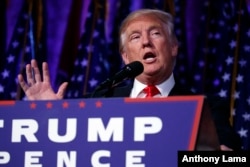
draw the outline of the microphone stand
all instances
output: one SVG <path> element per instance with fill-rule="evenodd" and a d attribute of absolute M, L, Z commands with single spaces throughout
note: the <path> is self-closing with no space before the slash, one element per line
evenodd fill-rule
<path fill-rule="evenodd" d="M 104 91 L 102 92 L 101 92 L 101 96 L 108 97 L 109 97 L 113 94 L 112 93 L 114 86 L 111 82 L 109 85 L 105 87 L 105 90 L 103 89 L 104 87 L 103 88 L 98 86 L 91 94 L 90 98 L 94 98 L 97 92 Z"/>

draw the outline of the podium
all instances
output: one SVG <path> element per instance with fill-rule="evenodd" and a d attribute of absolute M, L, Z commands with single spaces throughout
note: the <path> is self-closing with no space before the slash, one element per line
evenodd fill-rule
<path fill-rule="evenodd" d="M 160 167 L 173 166 L 177 166 L 177 158 L 179 150 L 194 150 L 195 146 L 203 102 L 203 96 L 177 96 L 175 97 L 142 99 L 122 98 L 69 99 L 54 101 L 0 101 L 0 166 L 13 167 L 13 166 L 36 167 L 87 167 L 91 166 L 96 167 L 150 167 L 155 166 Z"/>

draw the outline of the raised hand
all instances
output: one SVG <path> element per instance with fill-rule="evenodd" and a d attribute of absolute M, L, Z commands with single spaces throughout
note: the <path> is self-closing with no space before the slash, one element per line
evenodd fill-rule
<path fill-rule="evenodd" d="M 42 78 L 36 61 L 37 60 L 31 60 L 31 64 L 27 64 L 26 66 L 26 70 L 27 82 L 24 81 L 23 75 L 19 74 L 18 76 L 18 80 L 21 87 L 25 93 L 29 101 L 30 100 L 55 100 L 62 99 L 66 90 L 68 83 L 66 82 L 62 83 L 59 88 L 57 93 L 55 93 L 53 89 L 52 89 L 49 72 L 48 68 L 48 64 L 45 62 L 43 62 L 42 67 Z"/>

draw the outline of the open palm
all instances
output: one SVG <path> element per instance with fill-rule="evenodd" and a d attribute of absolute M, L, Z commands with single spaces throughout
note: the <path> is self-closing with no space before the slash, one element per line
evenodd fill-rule
<path fill-rule="evenodd" d="M 51 86 L 50 77 L 48 69 L 48 65 L 45 61 L 42 66 L 43 77 L 43 81 L 36 61 L 35 59 L 31 60 L 31 64 L 27 64 L 26 66 L 26 70 L 27 82 L 25 81 L 23 76 L 20 73 L 18 76 L 18 80 L 20 85 L 28 99 L 29 100 L 55 100 L 62 99 L 66 90 L 67 86 L 67 82 L 62 83 L 59 88 L 57 92 L 58 93 L 55 93 Z"/>

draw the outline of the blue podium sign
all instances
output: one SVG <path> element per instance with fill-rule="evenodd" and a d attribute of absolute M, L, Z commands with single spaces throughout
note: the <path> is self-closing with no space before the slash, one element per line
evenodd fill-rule
<path fill-rule="evenodd" d="M 90 167 L 156 167 L 177 166 L 177 162 L 178 150 L 193 150 L 195 146 L 203 102 L 203 96 L 181 96 L 177 97 L 143 99 L 121 98 L 79 99 L 74 99 L 54 101 L 0 101 L 0 166 L 12 167 L 14 166 L 23 167 Z"/>

